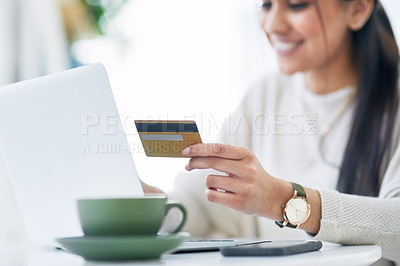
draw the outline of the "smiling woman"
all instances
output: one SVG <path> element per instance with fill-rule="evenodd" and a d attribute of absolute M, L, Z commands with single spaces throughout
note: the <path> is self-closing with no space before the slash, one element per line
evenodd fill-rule
<path fill-rule="evenodd" d="M 358 89 L 354 99 L 355 103 L 354 119 L 341 170 L 338 187 L 341 192 L 378 196 L 379 190 L 380 168 L 384 163 L 383 158 L 391 138 L 397 106 L 398 49 L 390 23 L 380 3 L 376 3 L 374 13 L 372 13 L 373 6 L 350 0 L 330 1 L 322 5 L 313 1 L 278 6 L 272 13 L 270 2 L 265 2 L 263 6 L 266 11 L 262 12 L 261 19 L 268 37 L 278 54 L 278 63 L 282 73 L 291 74 L 298 71 L 304 71 L 306 83 L 310 89 L 319 94 L 325 94 L 352 83 L 358 83 Z M 295 11 L 286 24 L 275 18 L 284 8 Z M 295 25 L 290 34 L 285 34 L 287 25 Z M 314 3 L 316 8 L 310 8 Z M 369 131 L 362 130 L 370 127 Z"/>
<path fill-rule="evenodd" d="M 178 180 L 175 192 L 170 195 L 183 201 L 189 209 L 189 217 L 186 229 L 196 235 L 222 234 L 235 237 L 293 238 L 305 238 L 313 235 L 318 239 L 339 243 L 356 244 L 378 244 L 383 248 L 383 258 L 400 262 L 397 250 L 400 245 L 400 213 L 392 211 L 400 207 L 400 173 L 398 167 L 400 163 L 400 118 L 398 114 L 399 51 L 389 22 L 380 2 L 372 0 L 333 1 L 317 0 L 264 0 L 260 14 L 260 24 L 276 52 L 280 71 L 285 75 L 273 75 L 259 81 L 247 94 L 236 113 L 225 127 L 224 135 L 220 140 L 225 144 L 196 144 L 184 150 L 183 154 L 191 159 L 186 166 L 187 171 L 202 169 L 192 174 L 181 176 Z M 156 188 L 143 184 L 146 192 L 160 191 Z M 271 127 L 265 117 L 275 117 L 275 122 Z M 205 178 L 205 197 L 201 193 Z M 303 229 L 294 230 L 286 227 Z"/>
<path fill-rule="evenodd" d="M 333 91 L 355 81 L 357 75 L 352 56 L 351 37 L 351 33 L 348 28 L 348 24 L 360 20 L 367 20 L 371 10 L 364 9 L 364 14 L 360 12 L 357 16 L 348 13 L 351 11 L 343 12 L 343 6 L 337 1 L 327 1 L 323 4 L 310 0 L 308 1 L 295 2 L 286 4 L 284 1 L 276 3 L 276 7 L 272 8 L 271 2 L 264 2 L 263 6 L 263 10 L 260 15 L 261 25 L 266 33 L 271 43 L 278 55 L 278 64 L 281 71 L 286 74 L 292 74 L 299 71 L 305 71 L 307 84 L 315 93 L 322 94 Z M 329 80 L 326 79 L 328 72 L 331 77 Z M 285 16 L 289 11 L 292 16 Z M 337 80 L 335 76 L 342 76 Z M 326 72 L 328 66 L 330 71 Z M 358 16 L 364 16 L 364 18 Z"/>

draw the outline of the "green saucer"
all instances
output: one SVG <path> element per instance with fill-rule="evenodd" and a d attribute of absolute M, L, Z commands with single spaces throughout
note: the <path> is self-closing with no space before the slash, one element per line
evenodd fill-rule
<path fill-rule="evenodd" d="M 180 233 L 176 234 L 151 236 L 87 236 L 63 238 L 56 239 L 64 248 L 71 252 L 82 256 L 87 260 L 134 260 L 159 259 L 162 254 L 177 247 L 184 241 L 189 239 L 190 235 L 187 233 Z"/>

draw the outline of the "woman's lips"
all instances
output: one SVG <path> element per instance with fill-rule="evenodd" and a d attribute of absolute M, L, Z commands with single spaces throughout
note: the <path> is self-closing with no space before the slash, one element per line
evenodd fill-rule
<path fill-rule="evenodd" d="M 279 55 L 288 55 L 294 53 L 303 43 L 303 41 L 293 42 L 276 40 L 272 40 L 272 45 Z"/>

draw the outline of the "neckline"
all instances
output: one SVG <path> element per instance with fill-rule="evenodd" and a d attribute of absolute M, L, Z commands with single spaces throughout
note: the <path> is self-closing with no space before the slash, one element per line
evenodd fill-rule
<path fill-rule="evenodd" d="M 356 87 L 355 85 L 348 85 L 346 86 L 331 92 L 324 94 L 319 94 L 315 93 L 305 86 L 304 82 L 303 84 L 304 84 L 302 91 L 303 89 L 303 94 L 306 99 L 312 101 L 332 101 L 337 100 L 348 97 L 352 94 Z"/>
<path fill-rule="evenodd" d="M 297 73 L 299 74 L 295 74 L 295 82 L 298 84 L 302 84 L 300 85 L 301 93 L 306 99 L 312 101 L 330 101 L 335 99 L 339 99 L 343 97 L 345 98 L 349 96 L 356 88 L 356 84 L 350 84 L 348 85 L 331 92 L 324 94 L 319 94 L 315 93 L 310 89 L 306 86 L 305 81 L 304 74 L 302 73 Z"/>
<path fill-rule="evenodd" d="M 354 98 L 356 87 L 355 85 L 349 85 L 334 91 L 324 94 L 319 94 L 315 93 L 306 87 L 303 73 L 300 73 L 294 77 L 294 84 L 298 89 L 298 95 L 301 100 L 306 108 L 310 111 L 314 111 L 328 117 L 332 115 L 332 110 L 341 105 L 342 102 L 348 101 L 350 97 Z"/>

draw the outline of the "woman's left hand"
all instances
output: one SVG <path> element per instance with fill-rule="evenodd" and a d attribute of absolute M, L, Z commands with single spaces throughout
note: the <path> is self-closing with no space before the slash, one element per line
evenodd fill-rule
<path fill-rule="evenodd" d="M 285 203 L 284 199 L 288 200 L 293 194 L 292 188 L 289 182 L 277 179 L 268 174 L 264 169 L 252 151 L 245 147 L 223 144 L 205 144 L 201 143 L 190 146 L 183 151 L 184 155 L 191 158 L 185 168 L 189 171 L 196 169 L 214 169 L 226 173 L 226 175 L 208 175 L 205 180 L 206 186 L 205 194 L 210 201 L 223 205 L 244 213 L 258 215 L 278 220 L 282 219 L 282 204 Z"/>

